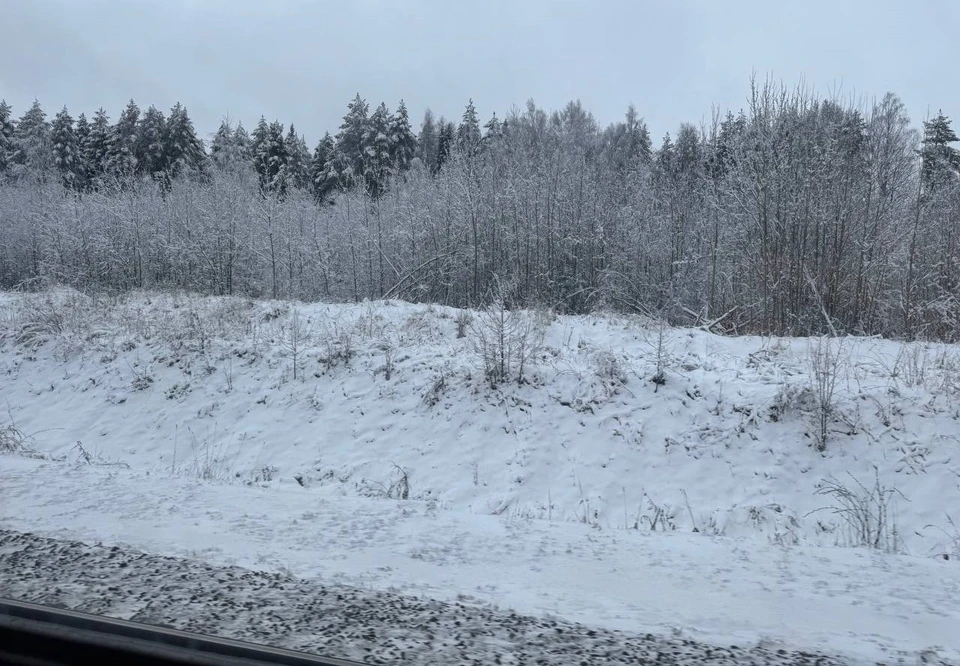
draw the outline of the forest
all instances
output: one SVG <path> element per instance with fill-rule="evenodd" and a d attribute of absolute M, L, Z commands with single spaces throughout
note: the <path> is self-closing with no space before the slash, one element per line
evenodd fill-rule
<path fill-rule="evenodd" d="M 494 291 L 506 295 L 510 307 L 545 307 L 570 314 L 617 309 L 721 333 L 779 335 L 880 335 L 903 339 L 958 341 L 960 326 L 960 155 L 950 120 L 941 112 L 915 127 L 895 93 L 867 103 L 824 98 L 802 87 L 751 80 L 743 110 L 710 113 L 708 123 L 683 123 L 655 145 L 638 111 L 631 105 L 622 120 L 604 127 L 577 100 L 551 112 L 532 102 L 482 121 L 471 99 L 458 122 L 426 113 L 416 130 L 404 105 L 371 107 L 359 94 L 349 103 L 341 125 L 311 148 L 294 126 L 262 118 L 251 131 L 226 119 L 207 142 L 199 137 L 185 107 L 141 110 L 132 99 L 113 121 L 105 110 L 74 119 L 66 107 L 50 119 L 38 100 L 17 119 L 9 105 L 0 102 L 0 289 L 33 289 L 60 283 L 85 291 L 174 290 L 268 298 L 334 301 L 392 298 L 474 308 L 489 302 Z"/>

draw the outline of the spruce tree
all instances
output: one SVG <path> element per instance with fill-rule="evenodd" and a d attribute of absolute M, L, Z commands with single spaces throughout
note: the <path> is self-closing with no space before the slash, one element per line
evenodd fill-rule
<path fill-rule="evenodd" d="M 165 137 L 166 131 L 166 121 L 163 113 L 151 105 L 143 115 L 139 124 L 135 152 L 138 162 L 138 171 L 155 179 L 161 178 L 166 171 Z"/>
<path fill-rule="evenodd" d="M 47 172 L 53 166 L 49 124 L 46 120 L 46 114 L 39 101 L 35 100 L 29 110 L 19 119 L 13 133 L 15 174 L 19 177 L 30 175 L 44 181 Z"/>
<path fill-rule="evenodd" d="M 185 107 L 178 102 L 171 110 L 166 123 L 166 130 L 163 143 L 166 166 L 166 172 L 172 180 L 185 172 L 191 171 L 203 173 L 206 156 L 202 141 L 197 136 L 192 122 Z"/>
<path fill-rule="evenodd" d="M 368 156 L 366 150 L 369 144 L 370 125 L 368 115 L 368 104 L 358 94 L 348 105 L 348 110 L 344 117 L 336 138 L 336 169 L 341 188 L 350 188 L 364 177 L 366 169 Z"/>
<path fill-rule="evenodd" d="M 286 194 L 288 183 L 288 156 L 285 144 L 283 123 L 276 121 L 268 125 L 262 118 L 260 123 L 255 131 L 253 144 L 256 151 L 254 159 L 259 178 L 261 194 L 273 193 L 282 198 Z"/>
<path fill-rule="evenodd" d="M 51 126 L 51 139 L 54 165 L 65 187 L 73 189 L 78 188 L 81 180 L 78 173 L 81 163 L 79 157 L 78 143 L 74 128 L 74 121 L 65 105 L 62 110 L 56 115 Z"/>
<path fill-rule="evenodd" d="M 223 119 L 211 142 L 210 149 L 210 156 L 212 165 L 219 170 L 226 170 L 229 166 L 232 160 L 234 135 L 234 131 L 227 119 Z"/>
<path fill-rule="evenodd" d="M 424 113 L 424 118 L 422 122 L 417 144 L 417 155 L 431 174 L 436 173 L 437 169 L 436 165 L 436 161 L 438 153 L 438 132 L 432 111 L 428 108 Z"/>
<path fill-rule="evenodd" d="M 125 180 L 131 178 L 137 170 L 138 162 L 136 154 L 136 147 L 138 136 L 138 128 L 140 117 L 140 111 L 135 102 L 131 99 L 110 131 L 107 144 L 106 158 L 106 169 L 112 178 L 119 180 Z"/>
<path fill-rule="evenodd" d="M 485 132 L 482 140 L 486 143 L 491 143 L 495 142 L 503 137 L 502 125 L 494 112 L 491 118 L 484 126 Z"/>
<path fill-rule="evenodd" d="M 89 186 L 89 182 L 90 170 L 86 155 L 90 132 L 90 126 L 84 113 L 81 113 L 76 120 L 74 133 L 76 138 L 77 151 L 76 158 L 76 167 L 75 171 L 77 178 L 76 189 L 81 190 L 86 190 Z"/>
<path fill-rule="evenodd" d="M 88 177 L 91 187 L 102 187 L 105 174 L 105 165 L 110 133 L 110 126 L 109 117 L 104 109 L 100 108 L 95 114 L 89 130 L 88 139 L 85 146 L 84 155 L 88 173 Z"/>
<path fill-rule="evenodd" d="M 479 122 L 477 113 L 471 98 L 470 99 L 462 117 L 461 122 L 457 130 L 457 148 L 460 153 L 469 157 L 475 155 L 479 148 L 481 137 Z"/>
<path fill-rule="evenodd" d="M 456 131 L 452 122 L 447 122 L 441 117 L 437 145 L 437 152 L 434 164 L 434 175 L 438 174 L 443 166 L 449 158 L 452 148 L 454 147 Z"/>
<path fill-rule="evenodd" d="M 12 110 L 5 100 L 0 100 L 0 179 L 6 174 L 13 157 L 14 147 L 13 139 L 14 129 L 12 118 Z"/>
<path fill-rule="evenodd" d="M 335 146 L 334 141 L 330 134 L 326 133 L 317 146 L 314 152 L 311 164 L 311 178 L 315 200 L 319 205 L 328 202 L 330 195 L 337 185 L 337 177 L 335 167 Z"/>
<path fill-rule="evenodd" d="M 233 134 L 233 143 L 238 159 L 238 164 L 244 165 L 249 163 L 251 159 L 250 150 L 250 145 L 251 141 L 249 135 L 243 126 L 239 121 Z"/>
<path fill-rule="evenodd" d="M 252 134 L 250 144 L 250 158 L 260 183 L 261 190 L 265 191 L 269 180 L 268 175 L 268 168 L 266 146 L 269 140 L 269 125 L 263 116 L 261 116 Z"/>
<path fill-rule="evenodd" d="M 392 145 L 390 139 L 390 129 L 391 121 L 390 114 L 385 104 L 381 103 L 370 117 L 370 130 L 367 136 L 365 151 L 367 158 L 367 165 L 365 171 L 367 187 L 372 197 L 376 199 L 385 191 L 391 167 Z"/>
<path fill-rule="evenodd" d="M 298 189 L 306 191 L 310 189 L 310 158 L 309 151 L 303 138 L 297 134 L 292 122 L 284 142 L 287 155 L 287 176 L 289 184 Z"/>
<path fill-rule="evenodd" d="M 396 112 L 391 119 L 390 125 L 391 159 L 393 166 L 399 171 L 407 171 L 417 151 L 417 140 L 410 125 L 408 113 L 404 102 L 401 98 Z"/>

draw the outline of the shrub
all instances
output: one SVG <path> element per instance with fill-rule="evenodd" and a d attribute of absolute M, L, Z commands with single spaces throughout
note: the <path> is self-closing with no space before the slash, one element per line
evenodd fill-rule
<path fill-rule="evenodd" d="M 817 495 L 826 497 L 834 503 L 829 507 L 825 507 L 840 518 L 845 529 L 847 545 L 868 547 L 896 553 L 900 548 L 900 540 L 895 518 L 895 500 L 897 496 L 904 497 L 897 488 L 888 488 L 881 484 L 878 472 L 875 468 L 875 482 L 871 487 L 866 486 L 851 474 L 854 484 L 852 488 L 831 477 L 821 482 L 816 492 Z"/>
<path fill-rule="evenodd" d="M 817 450 L 823 452 L 826 448 L 829 425 L 833 420 L 837 410 L 835 397 L 838 377 L 844 362 L 842 353 L 844 344 L 839 339 L 835 345 L 832 338 L 823 337 L 812 340 L 808 348 L 808 358 L 810 370 L 810 387 L 815 397 L 815 407 L 816 429 L 814 434 Z"/>
<path fill-rule="evenodd" d="M 510 309 L 507 302 L 508 292 L 497 282 L 491 304 L 482 310 L 470 325 L 472 349 L 482 363 L 485 375 L 491 386 L 495 387 L 502 382 L 515 379 L 521 385 L 525 380 L 524 373 L 528 364 L 542 346 L 545 330 L 541 320 L 524 311 Z"/>

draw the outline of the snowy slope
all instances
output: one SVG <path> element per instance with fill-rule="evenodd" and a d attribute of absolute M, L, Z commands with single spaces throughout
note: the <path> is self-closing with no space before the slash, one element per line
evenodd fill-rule
<path fill-rule="evenodd" d="M 719 635 L 747 633 L 842 650 L 841 636 L 877 634 L 876 643 L 913 649 L 948 642 L 960 616 L 952 596 L 895 607 L 887 620 L 868 614 L 862 625 L 850 605 L 906 598 L 894 577 L 903 575 L 921 590 L 956 579 L 960 526 L 959 349 L 861 338 L 833 342 L 835 381 L 825 452 L 818 452 L 816 340 L 721 337 L 697 330 L 663 329 L 632 316 L 532 317 L 545 325 L 544 343 L 527 366 L 527 384 L 486 382 L 472 331 L 458 338 L 456 309 L 391 302 L 344 305 L 300 304 L 154 294 L 108 299 L 58 291 L 34 296 L 0 295 L 0 403 L 7 411 L 0 421 L 31 437 L 21 445 L 49 458 L 0 457 L 6 497 L 0 523 L 16 529 L 112 539 L 156 552 L 187 555 L 189 534 L 201 540 L 197 555 L 257 567 L 238 534 L 216 546 L 200 507 L 223 514 L 244 535 L 242 512 L 254 510 L 276 546 L 263 561 L 308 575 L 331 575 L 321 568 L 298 570 L 317 555 L 286 523 L 323 505 L 334 515 L 370 512 L 367 540 L 340 544 L 341 573 L 374 585 L 417 589 L 417 563 L 432 557 L 428 544 L 459 534 L 471 553 L 489 547 L 489 558 L 440 557 L 443 583 L 425 582 L 426 592 L 443 596 L 482 587 L 482 579 L 501 579 L 495 567 L 517 556 L 516 587 L 500 603 L 616 627 L 618 622 L 679 626 Z M 836 548 L 863 540 L 836 511 L 838 497 L 817 490 L 832 478 L 860 497 L 879 484 L 889 516 L 878 543 L 899 556 Z M 58 509 L 86 485 L 83 474 L 100 474 L 122 494 L 141 487 L 170 511 L 163 522 L 145 509 L 108 511 L 98 522 L 97 505 L 126 506 L 106 491 L 93 494 L 86 508 Z M 821 594 L 806 606 L 792 602 L 764 571 L 780 570 L 788 578 L 830 562 L 836 580 L 864 577 L 840 590 L 810 579 L 803 588 L 838 596 L 833 613 L 820 614 Z M 395 547 L 379 552 L 377 535 L 395 521 L 397 511 L 432 512 L 444 526 L 437 534 L 420 525 L 394 536 Z M 569 553 L 597 538 L 613 544 L 590 552 L 606 571 L 563 587 L 584 565 Z M 534 548 L 538 538 L 562 529 L 564 543 L 543 566 L 553 577 L 530 580 L 529 571 L 543 555 Z M 649 576 L 623 577 L 634 557 L 665 566 L 652 590 Z M 744 579 L 769 595 L 729 610 Z M 206 498 L 177 521 L 184 484 Z M 529 603 L 528 587 L 562 590 L 547 603 Z M 669 574 L 675 561 L 690 562 L 694 573 L 675 585 Z M 507 540 L 533 550 L 520 556 L 485 545 Z M 405 551 L 394 574 L 371 573 Z M 692 580 L 728 580 L 721 589 L 691 587 Z M 297 353 L 293 353 L 292 312 L 302 320 Z M 770 564 L 750 579 L 754 556 Z M 897 636 L 900 621 L 912 622 L 915 632 Z M 650 381 L 662 368 L 666 383 Z M 890 583 L 870 590 L 878 576 Z M 33 484 L 48 491 L 31 496 Z"/>

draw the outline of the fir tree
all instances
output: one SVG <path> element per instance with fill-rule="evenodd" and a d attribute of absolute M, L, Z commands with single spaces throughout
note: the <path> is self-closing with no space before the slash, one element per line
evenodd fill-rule
<path fill-rule="evenodd" d="M 193 124 L 189 117 L 186 109 L 178 102 L 171 110 L 166 123 L 163 145 L 166 165 L 166 172 L 171 179 L 177 177 L 186 171 L 203 172 L 206 156 L 202 141 L 196 135 Z"/>
<path fill-rule="evenodd" d="M 424 113 L 424 117 L 418 139 L 417 150 L 417 155 L 432 175 L 437 172 L 436 160 L 438 153 L 438 132 L 432 111 L 428 108 Z"/>
<path fill-rule="evenodd" d="M 239 121 L 233 134 L 233 142 L 237 155 L 239 164 L 245 164 L 249 163 L 251 158 L 250 153 L 250 136 Z"/>
<path fill-rule="evenodd" d="M 315 200 L 319 205 L 329 201 L 330 195 L 337 185 L 337 176 L 335 168 L 335 147 L 334 140 L 327 132 L 317 146 L 314 152 L 311 164 L 311 178 Z"/>
<path fill-rule="evenodd" d="M 161 178 L 167 169 L 165 147 L 166 123 L 163 113 L 151 105 L 140 120 L 135 151 L 138 162 L 138 171 L 155 179 Z"/>
<path fill-rule="evenodd" d="M 389 112 L 385 104 L 381 103 L 370 117 L 370 130 L 367 136 L 365 151 L 367 156 L 365 172 L 367 187 L 372 197 L 376 199 L 385 191 L 391 166 L 392 144 L 390 138 L 390 132 L 391 120 Z"/>
<path fill-rule="evenodd" d="M 368 156 L 366 150 L 369 144 L 370 125 L 368 115 L 368 106 L 358 93 L 348 106 L 348 110 L 344 117 L 336 138 L 336 169 L 340 186 L 346 188 L 352 187 L 356 183 L 365 175 Z"/>
<path fill-rule="evenodd" d="M 469 156 L 474 156 L 479 148 L 481 137 L 478 116 L 471 98 L 470 99 L 462 117 L 461 122 L 457 130 L 457 148 L 460 153 Z"/>
<path fill-rule="evenodd" d="M 76 156 L 76 167 L 75 171 L 77 179 L 75 187 L 79 190 L 86 190 L 89 186 L 90 171 L 86 155 L 90 132 L 90 126 L 84 113 L 81 113 L 76 120 L 74 133 L 76 138 L 77 153 Z"/>
<path fill-rule="evenodd" d="M 303 137 L 297 134 L 293 124 L 291 123 L 285 142 L 287 157 L 287 176 L 289 184 L 298 189 L 306 191 L 310 189 L 310 154 Z"/>
<path fill-rule="evenodd" d="M 254 133 L 254 144 L 256 152 L 254 161 L 258 171 L 261 192 L 264 196 L 268 193 L 273 193 L 281 198 L 285 195 L 288 184 L 288 156 L 284 139 L 284 125 L 277 120 L 268 125 L 262 119 Z"/>
<path fill-rule="evenodd" d="M 410 124 L 407 110 L 404 102 L 401 98 L 396 112 L 391 119 L 390 126 L 390 138 L 392 149 L 391 160 L 394 167 L 399 171 L 407 171 L 417 151 L 417 140 L 412 131 Z"/>
<path fill-rule="evenodd" d="M 13 157 L 14 147 L 13 139 L 14 127 L 11 108 L 4 100 L 0 100 L 0 178 L 7 173 L 8 169 Z"/>
<path fill-rule="evenodd" d="M 70 188 L 78 188 L 81 181 L 77 171 L 81 166 L 77 139 L 74 128 L 74 121 L 65 106 L 56 116 L 51 126 L 51 137 L 54 165 L 64 186 Z"/>
<path fill-rule="evenodd" d="M 437 145 L 437 153 L 434 165 L 434 175 L 440 172 L 443 166 L 449 158 L 451 150 L 454 147 L 456 131 L 452 122 L 447 122 L 441 117 Z"/>
<path fill-rule="evenodd" d="M 119 117 L 116 124 L 111 128 L 108 138 L 106 154 L 106 169 L 112 178 L 123 180 L 130 178 L 137 170 L 138 161 L 136 154 L 136 147 L 138 136 L 138 128 L 140 117 L 140 110 L 132 98 Z"/>
<path fill-rule="evenodd" d="M 46 115 L 39 101 L 35 100 L 31 107 L 18 121 L 13 134 L 13 139 L 15 150 L 13 161 L 18 178 L 30 174 L 43 181 L 52 164 L 52 155 L 49 124 L 46 120 Z"/>
<path fill-rule="evenodd" d="M 250 144 L 250 156 L 255 172 L 258 176 L 260 182 L 261 190 L 265 190 L 269 179 L 267 175 L 268 171 L 267 154 L 265 148 L 269 140 L 269 125 L 263 116 L 261 116 L 252 134 Z"/>
<path fill-rule="evenodd" d="M 89 130 L 88 139 L 85 146 L 84 155 L 87 168 L 89 181 L 91 186 L 98 187 L 102 185 L 105 173 L 105 164 L 110 134 L 110 126 L 109 117 L 102 107 L 95 114 Z"/>
<path fill-rule="evenodd" d="M 486 143 L 493 143 L 503 138 L 502 125 L 494 112 L 491 118 L 484 126 L 485 132 L 482 140 Z"/>

